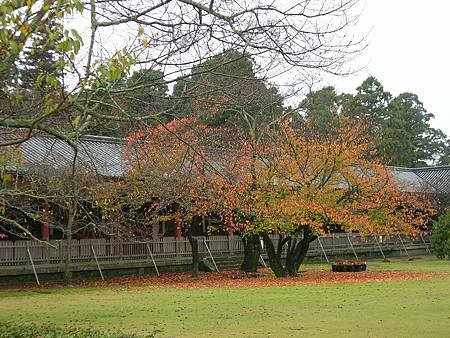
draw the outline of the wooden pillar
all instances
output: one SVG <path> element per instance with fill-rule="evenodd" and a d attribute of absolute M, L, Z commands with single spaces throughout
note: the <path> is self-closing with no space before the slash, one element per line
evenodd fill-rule
<path fill-rule="evenodd" d="M 50 206 L 48 202 L 44 202 L 42 207 L 43 215 L 41 227 L 40 232 L 40 236 L 42 240 L 47 241 L 49 240 L 50 234 L 49 224 L 50 220 Z"/>
<path fill-rule="evenodd" d="M 152 237 L 151 235 L 152 240 L 157 240 L 159 237 L 160 224 L 155 222 L 155 223 L 152 224 Z"/>
<path fill-rule="evenodd" d="M 178 219 L 176 219 L 175 222 L 175 235 L 177 239 L 181 238 L 182 234 L 181 225 L 181 221 Z"/>
<path fill-rule="evenodd" d="M 206 220 L 204 220 L 208 217 L 206 217 L 203 215 L 202 214 L 201 221 L 202 227 L 202 231 L 203 235 L 206 235 L 207 231 L 206 226 Z"/>
<path fill-rule="evenodd" d="M 180 217 L 175 217 L 175 237 L 178 239 L 180 239 L 182 235 L 181 222 L 182 221 L 178 218 Z M 177 216 L 179 209 L 180 211 L 180 207 L 179 205 L 175 205 L 175 213 Z"/>
<path fill-rule="evenodd" d="M 115 236 L 113 237 L 119 236 L 121 220 L 122 220 L 120 212 L 116 211 L 113 211 L 112 214 L 112 219 L 117 220 L 115 221 L 114 221 L 110 224 L 109 229 L 110 235 Z"/>
<path fill-rule="evenodd" d="M 181 238 L 182 234 L 181 227 L 181 222 L 179 218 L 177 218 L 179 217 L 175 218 L 175 243 L 176 255 L 176 259 L 178 259 L 180 251 L 181 251 Z"/>

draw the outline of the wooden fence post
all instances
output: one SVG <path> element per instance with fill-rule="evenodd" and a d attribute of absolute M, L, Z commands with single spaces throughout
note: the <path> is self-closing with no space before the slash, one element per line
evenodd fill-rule
<path fill-rule="evenodd" d="M 227 237 L 228 253 L 230 255 L 234 254 L 234 245 L 233 241 L 234 237 L 233 232 L 229 232 Z"/>
<path fill-rule="evenodd" d="M 175 241 L 175 255 L 178 260 L 180 249 L 180 238 L 177 236 L 174 237 Z"/>
<path fill-rule="evenodd" d="M 63 264 L 64 262 L 64 252 L 63 243 L 64 243 L 61 239 L 58 243 L 58 249 L 59 253 L 58 254 L 60 259 L 60 263 Z"/>

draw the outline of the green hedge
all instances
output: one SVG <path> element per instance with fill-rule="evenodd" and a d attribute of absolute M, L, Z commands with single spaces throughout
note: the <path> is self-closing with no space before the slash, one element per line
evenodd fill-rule
<path fill-rule="evenodd" d="M 45 325 L 45 326 L 33 324 L 27 324 L 8 322 L 0 322 L 0 338 L 124 338 L 151 337 L 155 337 L 155 332 L 143 336 L 139 336 L 132 334 L 128 334 L 120 332 L 106 331 L 101 331 L 89 328 L 81 328 L 73 327 L 63 328 L 52 325 Z"/>
<path fill-rule="evenodd" d="M 431 240 L 434 254 L 439 258 L 443 259 L 447 256 L 450 260 L 450 211 L 448 211 L 440 217 L 437 221 L 433 223 L 433 233 L 431 237 Z"/>

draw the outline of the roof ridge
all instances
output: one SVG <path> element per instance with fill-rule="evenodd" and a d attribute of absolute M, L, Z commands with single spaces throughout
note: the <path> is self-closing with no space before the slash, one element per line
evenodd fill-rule
<path fill-rule="evenodd" d="M 389 168 L 395 169 L 399 169 L 407 171 L 413 171 L 414 168 L 407 167 L 397 166 L 388 165 L 384 165 L 384 167 Z"/>
<path fill-rule="evenodd" d="M 124 138 L 113 137 L 100 135 L 93 135 L 87 134 L 79 136 L 79 141 L 89 141 L 107 143 L 124 144 L 127 140 Z M 34 138 L 53 139 L 60 140 L 63 142 L 67 142 L 63 139 L 53 135 L 49 134 L 37 129 L 32 129 L 32 133 L 30 138 Z M 0 126 L 0 131 L 5 132 L 17 132 L 24 131 L 24 132 L 28 130 L 28 128 L 16 128 L 6 127 Z"/>
<path fill-rule="evenodd" d="M 83 141 L 92 141 L 96 142 L 99 141 L 107 143 L 124 144 L 126 141 L 126 139 L 122 138 L 106 136 L 98 135 L 91 135 L 87 134 L 89 135 L 84 135 L 80 137 L 80 140 Z"/>
<path fill-rule="evenodd" d="M 423 167 L 411 168 L 412 171 L 417 171 L 432 170 L 449 169 L 450 169 L 450 165 L 441 165 L 437 166 L 433 166 Z"/>

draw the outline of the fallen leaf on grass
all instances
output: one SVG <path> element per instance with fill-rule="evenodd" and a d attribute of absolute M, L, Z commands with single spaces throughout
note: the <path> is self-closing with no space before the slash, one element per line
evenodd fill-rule
<path fill-rule="evenodd" d="M 427 272 L 401 271 L 369 271 L 353 273 L 351 272 L 334 273 L 329 271 L 311 271 L 301 272 L 298 277 L 276 278 L 269 269 L 262 269 L 257 277 L 251 274 L 245 273 L 238 270 L 230 270 L 217 273 L 200 273 L 198 279 L 192 279 L 190 273 L 172 273 L 159 276 L 150 275 L 112 278 L 105 281 L 97 280 L 82 281 L 73 285 L 80 287 L 101 287 L 118 286 L 127 287 L 143 286 L 162 287 L 185 288 L 226 287 L 253 287 L 276 286 L 286 286 L 307 284 L 311 285 L 318 284 L 338 284 L 368 282 L 409 280 L 417 280 L 434 278 L 442 276 L 443 274 Z M 48 283 L 40 286 L 31 287 L 32 291 L 57 287 L 61 285 Z M 30 290 L 30 286 L 24 286 L 10 285 L 7 289 L 16 290 L 20 290 L 25 289 Z"/>

